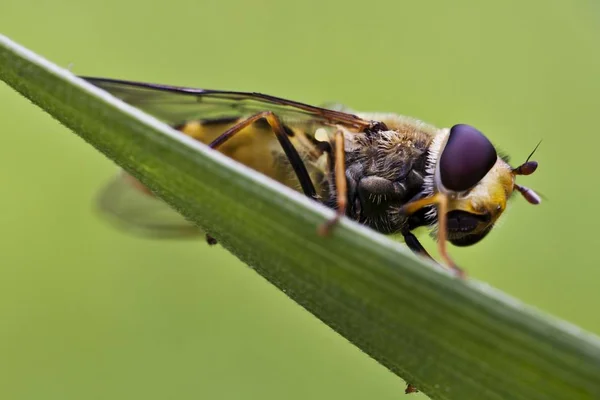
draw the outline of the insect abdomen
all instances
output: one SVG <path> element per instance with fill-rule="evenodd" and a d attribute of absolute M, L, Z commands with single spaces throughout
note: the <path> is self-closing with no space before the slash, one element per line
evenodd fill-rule
<path fill-rule="evenodd" d="M 259 121 L 241 130 L 235 135 L 218 147 L 218 151 L 231 158 L 295 190 L 301 191 L 301 188 L 292 168 L 269 124 Z M 212 120 L 196 120 L 187 122 L 174 127 L 185 134 L 205 144 L 210 143 L 234 125 L 240 122 L 244 118 L 221 118 Z M 284 127 L 294 145 L 305 160 L 306 167 L 311 175 L 315 177 L 314 184 L 318 192 L 322 192 L 321 187 L 323 173 L 309 160 L 309 156 L 304 150 L 302 144 L 297 141 L 294 133 L 289 127 Z"/>

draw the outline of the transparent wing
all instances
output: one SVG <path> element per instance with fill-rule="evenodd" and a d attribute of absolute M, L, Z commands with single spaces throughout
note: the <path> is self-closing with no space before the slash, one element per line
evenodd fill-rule
<path fill-rule="evenodd" d="M 186 121 L 200 119 L 215 119 L 247 116 L 266 111 L 272 111 L 283 121 L 292 125 L 296 124 L 317 123 L 329 125 L 336 124 L 343 125 L 352 130 L 362 131 L 369 126 L 369 122 L 353 114 L 334 109 L 321 108 L 285 99 L 263 94 L 251 92 L 240 92 L 200 89 L 91 77 L 80 77 L 105 90 L 120 99 L 156 117 L 171 125 L 179 124 Z"/>
<path fill-rule="evenodd" d="M 155 238 L 193 238 L 203 236 L 204 232 L 191 222 L 187 220 L 162 200 L 147 193 L 134 184 L 134 179 L 122 171 L 101 190 L 97 199 L 98 211 L 119 229 L 141 236 Z"/>
<path fill-rule="evenodd" d="M 146 112 L 172 126 L 177 127 L 189 121 L 199 121 L 208 125 L 215 122 L 232 122 L 260 112 L 273 111 L 287 127 L 310 136 L 320 127 L 332 127 L 332 125 L 343 125 L 350 131 L 361 131 L 370 126 L 370 122 L 348 112 L 337 104 L 326 109 L 263 94 L 199 89 L 92 77 L 81 77 L 87 81 L 129 104 Z M 174 238 L 204 236 L 202 231 L 159 199 L 145 193 L 133 184 L 130 176 L 123 173 L 110 182 L 101 192 L 98 199 L 98 206 L 103 215 L 121 229 L 147 237 Z M 254 161 L 250 159 L 246 164 L 253 165 Z"/>

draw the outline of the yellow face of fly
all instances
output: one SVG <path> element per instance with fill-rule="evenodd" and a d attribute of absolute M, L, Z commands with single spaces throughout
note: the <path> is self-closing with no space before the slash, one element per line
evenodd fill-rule
<path fill-rule="evenodd" d="M 456 232 L 449 228 L 448 238 L 452 242 L 456 242 L 460 244 L 462 239 L 468 236 L 472 238 L 479 237 L 488 233 L 506 209 L 508 200 L 514 191 L 515 177 L 511 168 L 502 158 L 498 157 L 496 162 L 492 168 L 477 185 L 467 192 L 454 194 L 450 195 L 448 199 L 448 212 L 451 217 L 453 211 L 461 211 L 477 217 L 473 218 L 474 228 L 466 232 Z"/>

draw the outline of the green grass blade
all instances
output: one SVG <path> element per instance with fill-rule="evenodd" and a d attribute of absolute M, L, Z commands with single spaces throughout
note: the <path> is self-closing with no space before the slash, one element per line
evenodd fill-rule
<path fill-rule="evenodd" d="M 332 212 L 195 142 L 149 116 L 125 104 L 0 35 L 0 78 L 79 135 L 93 146 L 152 188 L 175 208 L 219 239 L 220 243 L 293 299 L 372 357 L 434 399 L 600 399 L 600 343 L 597 338 L 561 321 L 554 320 L 478 282 L 463 282 L 415 257 L 405 247 L 345 220 L 330 238 L 322 239 L 315 234 L 317 228 Z"/>

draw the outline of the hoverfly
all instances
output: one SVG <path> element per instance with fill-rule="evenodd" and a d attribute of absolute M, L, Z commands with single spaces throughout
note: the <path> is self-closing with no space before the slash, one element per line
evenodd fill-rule
<path fill-rule="evenodd" d="M 346 216 L 383 234 L 401 234 L 407 246 L 418 255 L 430 257 L 413 232 L 416 228 L 429 227 L 445 264 L 461 276 L 463 272 L 452 260 L 446 249 L 446 241 L 458 246 L 472 246 L 487 236 L 506 208 L 508 200 L 516 190 L 531 204 L 540 204 L 541 198 L 534 191 L 515 182 L 516 176 L 533 174 L 539 164 L 528 157 L 524 163 L 514 168 L 509 165 L 507 157 L 499 154 L 487 137 L 473 126 L 462 124 L 440 129 L 414 118 L 395 114 L 360 113 L 338 107 L 317 107 L 264 94 L 190 88 L 101 78 L 82 78 L 128 103 L 156 117 L 185 134 L 335 210 L 337 216 L 323 225 L 319 232 L 326 235 L 340 217 Z M 123 223 L 159 235 L 185 235 L 199 232 L 198 228 L 160 202 L 132 176 L 123 174 L 104 189 L 101 198 L 101 209 Z M 137 193 L 151 194 L 141 200 Z M 140 208 L 139 200 L 147 203 Z"/>

